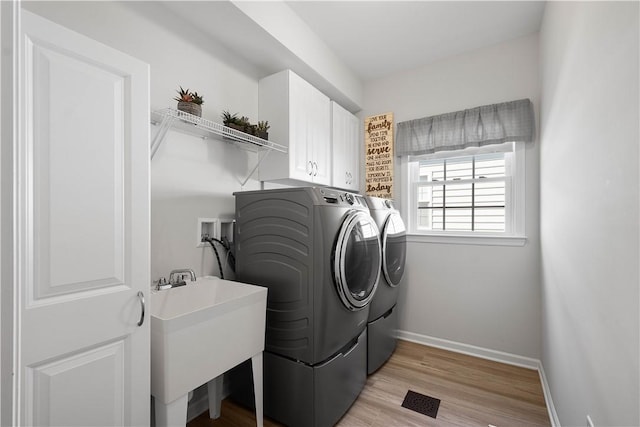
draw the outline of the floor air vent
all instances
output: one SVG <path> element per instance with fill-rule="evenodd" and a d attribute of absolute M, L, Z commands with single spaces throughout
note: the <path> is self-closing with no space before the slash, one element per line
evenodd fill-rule
<path fill-rule="evenodd" d="M 439 407 L 440 401 L 441 400 L 431 397 L 409 390 L 407 393 L 401 406 L 414 411 L 428 416 L 434 418 L 436 418 Z"/>

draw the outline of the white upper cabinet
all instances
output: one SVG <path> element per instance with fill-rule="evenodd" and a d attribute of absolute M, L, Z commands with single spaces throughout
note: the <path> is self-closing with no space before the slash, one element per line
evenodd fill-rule
<path fill-rule="evenodd" d="M 360 153 L 359 149 L 360 127 L 360 122 L 358 118 L 335 102 L 331 100 L 332 136 L 332 186 L 348 190 L 359 191 L 359 164 Z"/>
<path fill-rule="evenodd" d="M 331 185 L 331 108 L 329 98 L 289 69 L 261 79 L 259 85 L 259 120 L 270 122 L 269 137 L 288 147 L 288 154 L 273 152 L 260 164 L 260 180 L 294 184 L 302 182 L 324 185 Z"/>

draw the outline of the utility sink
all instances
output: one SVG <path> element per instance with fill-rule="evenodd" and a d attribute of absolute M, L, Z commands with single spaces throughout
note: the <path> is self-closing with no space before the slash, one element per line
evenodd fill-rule
<path fill-rule="evenodd" d="M 186 424 L 187 397 L 189 392 L 205 383 L 209 383 L 211 407 L 211 391 L 220 389 L 221 382 L 212 382 L 220 375 L 247 359 L 252 359 L 258 425 L 262 425 L 262 353 L 264 349 L 267 288 L 211 277 L 204 277 L 180 287 L 151 293 L 151 393 L 154 397 L 156 421 L 157 426 Z"/>

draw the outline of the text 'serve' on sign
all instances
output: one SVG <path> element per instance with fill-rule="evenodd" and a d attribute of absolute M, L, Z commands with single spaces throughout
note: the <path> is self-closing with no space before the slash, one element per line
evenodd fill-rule
<path fill-rule="evenodd" d="M 387 113 L 368 117 L 365 120 L 365 150 L 366 172 L 365 178 L 366 182 L 366 194 L 370 196 L 375 196 L 389 199 L 393 198 L 393 170 L 394 162 L 393 113 Z"/>

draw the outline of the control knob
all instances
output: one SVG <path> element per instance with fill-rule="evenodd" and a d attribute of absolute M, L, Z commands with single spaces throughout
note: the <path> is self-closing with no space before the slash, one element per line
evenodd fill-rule
<path fill-rule="evenodd" d="M 354 203 L 354 199 L 353 195 L 349 193 L 345 193 L 345 200 L 351 205 L 355 204 Z"/>

